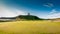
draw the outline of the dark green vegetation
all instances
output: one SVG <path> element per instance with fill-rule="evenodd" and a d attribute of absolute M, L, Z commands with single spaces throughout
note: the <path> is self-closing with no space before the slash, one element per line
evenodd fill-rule
<path fill-rule="evenodd" d="M 44 20 L 36 16 L 30 15 L 20 15 L 16 17 L 18 18 L 28 20 Z"/>
<path fill-rule="evenodd" d="M 45 20 L 43 19 L 42 19 L 36 16 L 32 15 L 19 15 L 15 17 L 1 17 L 0 19 L 3 19 L 1 20 L 0 21 L 3 22 L 8 21 L 17 20 Z M 8 19 L 9 20 L 7 20 L 7 19 Z"/>

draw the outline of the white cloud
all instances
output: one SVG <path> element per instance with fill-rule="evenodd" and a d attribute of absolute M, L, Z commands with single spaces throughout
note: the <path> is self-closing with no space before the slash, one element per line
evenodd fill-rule
<path fill-rule="evenodd" d="M 60 18 L 60 12 L 56 11 L 58 10 L 52 9 L 51 12 L 45 15 L 41 16 L 39 15 L 40 18 L 49 19 Z"/>
<path fill-rule="evenodd" d="M 57 13 L 57 12 L 54 8 L 48 15 L 46 18 L 52 19 L 55 18 L 60 18 L 60 13 Z"/>
<path fill-rule="evenodd" d="M 0 17 L 13 17 L 19 15 L 25 15 L 25 12 L 17 9 L 13 9 L 9 8 L 4 5 L 0 5 Z"/>
<path fill-rule="evenodd" d="M 53 8 L 49 14 L 53 14 L 58 12 L 54 9 Z"/>
<path fill-rule="evenodd" d="M 48 7 L 52 7 L 55 6 L 51 3 L 47 3 L 42 6 Z"/>
<path fill-rule="evenodd" d="M 47 17 L 51 19 L 56 18 L 60 18 L 60 13 L 56 13 L 54 14 L 47 15 L 49 16 Z"/>

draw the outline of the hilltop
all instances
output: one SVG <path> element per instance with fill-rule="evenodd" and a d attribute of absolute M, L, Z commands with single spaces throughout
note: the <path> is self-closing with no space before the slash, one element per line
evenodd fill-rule
<path fill-rule="evenodd" d="M 21 19 L 26 20 L 42 20 L 42 19 L 36 16 L 30 15 L 20 15 L 16 17 L 16 19 L 20 19 L 21 21 Z"/>
<path fill-rule="evenodd" d="M 29 13 L 26 15 L 19 15 L 15 17 L 2 17 L 1 16 L 0 21 L 7 21 L 18 20 L 45 20 L 43 19 L 42 19 L 36 16 L 32 15 L 30 15 Z"/>

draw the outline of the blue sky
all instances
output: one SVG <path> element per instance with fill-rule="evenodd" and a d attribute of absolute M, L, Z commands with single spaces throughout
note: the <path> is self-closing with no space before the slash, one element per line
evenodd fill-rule
<path fill-rule="evenodd" d="M 0 16 L 3 17 L 13 17 L 19 15 L 24 15 L 28 13 L 30 13 L 32 15 L 38 16 L 40 18 L 45 18 L 43 19 L 52 18 L 60 18 L 60 0 L 0 0 Z"/>

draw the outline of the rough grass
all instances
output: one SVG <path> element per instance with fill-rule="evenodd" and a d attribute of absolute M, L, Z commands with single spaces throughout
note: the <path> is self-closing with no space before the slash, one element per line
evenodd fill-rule
<path fill-rule="evenodd" d="M 60 23 L 59 22 L 55 22 L 45 21 L 16 21 L 14 22 L 6 22 L 0 23 L 0 34 L 60 34 Z"/>

